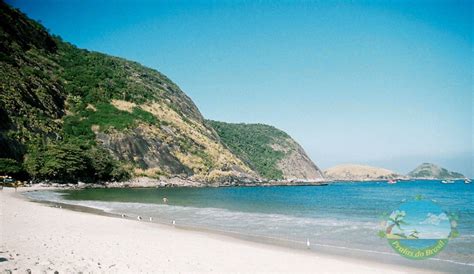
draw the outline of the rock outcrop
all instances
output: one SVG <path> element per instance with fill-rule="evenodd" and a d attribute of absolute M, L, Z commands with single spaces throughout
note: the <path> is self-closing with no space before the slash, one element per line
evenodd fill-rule
<path fill-rule="evenodd" d="M 390 170 L 382 168 L 375 167 L 363 165 L 351 164 L 345 164 L 329 168 L 324 171 L 324 175 L 327 180 L 342 181 L 362 181 L 383 180 L 399 178 L 404 177 Z"/>
<path fill-rule="evenodd" d="M 412 178 L 423 179 L 457 179 L 466 178 L 463 174 L 447 170 L 447 169 L 438 166 L 434 164 L 428 163 L 423 163 L 420 165 L 412 171 L 408 173 L 408 176 Z"/>

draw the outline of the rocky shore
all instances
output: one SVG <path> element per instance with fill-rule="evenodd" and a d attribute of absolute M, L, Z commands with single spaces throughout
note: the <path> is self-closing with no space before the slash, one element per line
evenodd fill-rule
<path fill-rule="evenodd" d="M 203 182 L 176 177 L 170 178 L 162 178 L 158 179 L 147 177 L 138 177 L 127 181 L 121 182 L 107 182 L 87 183 L 81 182 L 73 183 L 69 183 L 49 181 L 44 181 L 34 184 L 25 184 L 24 186 L 50 187 L 59 188 L 76 189 L 99 188 L 146 188 L 169 187 L 221 187 L 244 186 L 250 187 L 261 186 L 313 186 L 328 185 L 325 181 L 290 180 L 282 181 L 267 181 L 233 180 L 218 182 Z"/>

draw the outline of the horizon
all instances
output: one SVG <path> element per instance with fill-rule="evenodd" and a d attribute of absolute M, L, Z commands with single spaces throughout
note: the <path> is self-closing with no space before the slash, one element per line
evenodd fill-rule
<path fill-rule="evenodd" d="M 382 167 L 404 174 L 426 161 L 473 178 L 472 71 L 472 3 L 460 1 L 452 5 L 447 2 L 396 2 L 355 4 L 340 2 L 320 2 L 290 4 L 225 2 L 206 4 L 143 1 L 139 6 L 127 1 L 116 8 L 106 2 L 74 1 L 66 3 L 59 1 L 6 1 L 11 5 L 46 26 L 51 32 L 80 47 L 133 60 L 164 73 L 194 101 L 205 118 L 219 121 L 268 124 L 285 131 L 299 142 L 314 162 L 322 169 L 344 163 L 364 164 Z"/>

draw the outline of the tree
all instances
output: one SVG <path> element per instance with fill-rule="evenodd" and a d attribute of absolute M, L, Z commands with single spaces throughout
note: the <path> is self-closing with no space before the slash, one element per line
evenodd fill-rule
<path fill-rule="evenodd" d="M 87 152 L 90 163 L 94 177 L 100 180 L 108 180 L 112 177 L 112 173 L 114 169 L 117 165 L 116 161 L 113 159 L 109 152 L 104 149 L 100 148 L 94 147 Z"/>
<path fill-rule="evenodd" d="M 114 181 L 122 181 L 129 180 L 131 177 L 131 172 L 125 168 L 119 165 L 115 166 L 110 175 L 111 175 L 111 179 Z"/>
<path fill-rule="evenodd" d="M 25 155 L 25 159 L 23 164 L 25 169 L 29 175 L 33 178 L 37 178 L 41 177 L 40 170 L 44 163 L 43 155 L 44 151 L 44 147 L 43 146 L 40 142 L 36 142 L 29 145 L 27 150 L 27 154 Z"/>
<path fill-rule="evenodd" d="M 85 144 L 78 138 L 70 137 L 60 141 L 35 142 L 28 147 L 28 152 L 25 157 L 24 165 L 29 175 L 34 178 L 39 179 L 53 179 L 59 181 L 75 181 L 80 179 L 87 181 L 104 181 L 109 180 L 122 181 L 130 178 L 130 172 L 120 166 L 120 162 L 113 158 L 108 151 L 100 147 L 92 146 Z"/>
<path fill-rule="evenodd" d="M 16 161 L 16 160 L 8 158 L 0 158 L 0 174 L 7 175 L 12 175 L 19 174 L 21 171 L 22 173 L 22 168 L 21 164 Z"/>
<path fill-rule="evenodd" d="M 72 143 L 61 142 L 57 144 L 49 144 L 44 153 L 44 163 L 40 170 L 40 177 L 56 179 L 76 179 L 84 177 L 83 171 L 87 170 L 87 162 L 83 150 L 78 146 Z"/>

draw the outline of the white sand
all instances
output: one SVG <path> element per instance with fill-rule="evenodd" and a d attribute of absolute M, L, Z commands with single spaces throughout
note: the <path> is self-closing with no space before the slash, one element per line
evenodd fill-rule
<path fill-rule="evenodd" d="M 35 273 L 44 271 L 64 273 L 79 272 L 125 272 L 129 273 L 144 272 L 180 272 L 184 273 L 195 272 L 285 272 L 289 273 L 302 272 L 314 273 L 329 272 L 355 272 L 390 273 L 411 272 L 415 269 L 398 268 L 373 262 L 359 261 L 338 257 L 334 257 L 296 250 L 255 243 L 220 235 L 179 229 L 168 226 L 72 211 L 53 207 L 28 201 L 22 198 L 11 189 L 3 189 L 0 193 L 0 258 L 9 259 L 0 263 L 0 271 L 9 270 L 24 272 L 29 268 Z"/>

